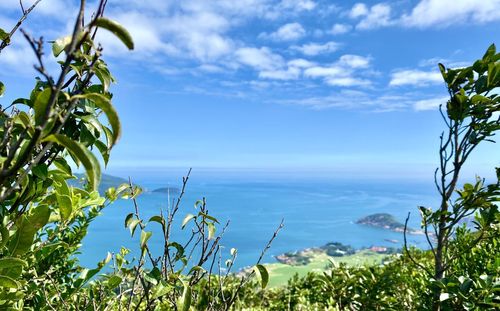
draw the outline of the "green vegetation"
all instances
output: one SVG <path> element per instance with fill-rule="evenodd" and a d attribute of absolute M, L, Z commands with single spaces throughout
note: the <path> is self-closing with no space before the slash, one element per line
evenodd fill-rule
<path fill-rule="evenodd" d="M 340 263 L 346 264 L 349 267 L 373 266 L 382 264 L 383 260 L 387 258 L 387 255 L 371 251 L 367 249 L 351 254 L 333 258 L 324 252 L 311 252 L 306 258 L 308 259 L 306 264 L 300 265 L 292 265 L 280 263 L 274 263 L 265 265 L 269 272 L 270 278 L 269 287 L 285 286 L 289 280 L 293 278 L 296 274 L 300 277 L 305 277 L 309 272 L 322 273 L 331 269 L 333 263 L 341 264 Z"/>
<path fill-rule="evenodd" d="M 500 308 L 500 216 L 497 203 L 500 199 L 500 169 L 496 169 L 497 179 L 489 185 L 480 178 L 459 188 L 460 171 L 474 149 L 485 141 L 490 141 L 500 128 L 500 55 L 492 44 L 483 57 L 469 67 L 450 69 L 439 65 L 450 96 L 442 115 L 447 130 L 441 136 L 439 167 L 436 171 L 436 186 L 442 203 L 436 208 L 419 207 L 423 218 L 422 229 L 429 241 L 429 250 L 405 249 L 402 255 L 374 255 L 367 251 L 353 254 L 348 246 L 332 243 L 306 260 L 299 259 L 296 265 L 270 264 L 265 267 L 260 261 L 283 225 L 277 228 L 254 268 L 234 275 L 232 269 L 239 252 L 232 248 L 225 258 L 219 243 L 226 227 L 209 213 L 204 199 L 195 202 L 192 212 L 179 221 L 177 217 L 189 176 L 185 176 L 177 199 L 167 211 L 143 220 L 136 198 L 142 190 L 129 182 L 110 188 L 102 196 L 98 191 L 101 180 L 101 167 L 95 154 L 99 154 L 105 164 L 121 133 L 120 121 L 111 101 L 110 87 L 114 79 L 102 58 L 102 49 L 92 41 L 97 30 L 110 31 L 130 50 L 134 45 L 128 31 L 103 15 L 106 1 L 100 1 L 94 14 L 85 14 L 85 1 L 81 1 L 81 6 L 71 34 L 52 43 L 52 54 L 61 58 L 58 77 L 51 77 L 45 69 L 44 42 L 24 33 L 38 60 L 36 67 L 39 75 L 30 94 L 16 100 L 0 114 L 0 309 L 11 310 L 361 310 L 477 310 Z M 139 237 L 139 258 L 131 259 L 127 248 L 108 255 L 91 270 L 80 266 L 76 255 L 90 224 L 104 208 L 119 198 L 130 199 L 135 212 L 126 216 L 124 223 L 131 234 Z M 69 163 L 83 167 L 87 181 L 83 184 L 69 184 L 75 177 Z M 163 247 L 155 250 L 149 244 L 152 226 L 159 226 Z M 171 233 L 173 225 L 179 225 L 190 234 L 190 239 L 181 245 Z M 8 46 L 18 26 L 9 32 L 0 29 L 0 51 Z M 463 225 L 461 220 L 474 215 L 474 229 Z M 9 87 L 0 82 L 0 95 Z M 20 21 L 35 7 L 36 3 L 24 13 Z M 329 260 L 340 252 L 345 255 Z M 85 24 L 83 16 L 92 16 Z M 101 273 L 106 265 L 109 269 L 107 273 Z"/>

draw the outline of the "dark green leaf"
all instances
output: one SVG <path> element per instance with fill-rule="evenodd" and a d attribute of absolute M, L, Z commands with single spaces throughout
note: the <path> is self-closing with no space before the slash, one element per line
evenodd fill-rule
<path fill-rule="evenodd" d="M 110 277 L 107 282 L 107 287 L 111 289 L 112 289 L 118 286 L 122 282 L 122 278 L 121 277 L 117 275 L 114 275 Z"/>
<path fill-rule="evenodd" d="M 269 279 L 269 274 L 267 270 L 263 265 L 259 264 L 254 267 L 254 269 L 255 271 L 259 277 L 261 281 L 261 285 L 263 289 L 267 286 Z"/>
<path fill-rule="evenodd" d="M 110 145 L 112 147 L 118 140 L 121 134 L 121 125 L 116 111 L 112 105 L 109 99 L 103 95 L 96 93 L 88 93 L 90 94 L 78 95 L 71 98 L 73 99 L 77 99 L 79 98 L 86 99 L 93 102 L 95 105 L 105 113 L 111 126 L 112 130 L 112 141 Z"/>
<path fill-rule="evenodd" d="M 23 260 L 18 258 L 9 257 L 5 257 L 0 259 L 0 269 L 10 268 L 14 267 L 25 266 L 27 265 L 27 262 Z"/>
<path fill-rule="evenodd" d="M 7 33 L 4 29 L 0 28 L 0 41 L 4 41 L 9 38 L 9 33 Z"/>
<path fill-rule="evenodd" d="M 76 158 L 82 163 L 85 168 L 88 179 L 89 186 L 92 190 L 97 191 L 101 176 L 101 172 L 100 165 L 96 158 L 89 150 L 79 143 L 71 139 L 64 135 L 60 134 L 54 134 L 45 138 L 44 141 L 54 142 L 64 147 Z"/>

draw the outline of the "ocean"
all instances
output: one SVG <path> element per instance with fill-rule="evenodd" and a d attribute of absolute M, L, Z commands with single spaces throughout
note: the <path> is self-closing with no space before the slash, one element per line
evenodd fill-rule
<path fill-rule="evenodd" d="M 403 241 L 402 233 L 356 224 L 359 218 L 375 213 L 390 213 L 403 224 L 408 212 L 412 212 L 408 227 L 420 228 L 420 218 L 417 206 L 436 206 L 438 198 L 432 183 L 406 180 L 334 180 L 311 178 L 292 179 L 288 178 L 263 179 L 248 177 L 220 179 L 202 178 L 191 176 L 174 226 L 172 241 L 186 241 L 186 232 L 180 229 L 184 216 L 189 213 L 195 214 L 194 202 L 205 197 L 210 214 L 218 218 L 222 225 L 229 220 L 230 224 L 222 240 L 223 257 L 229 257 L 230 248 L 238 249 L 238 257 L 235 263 L 236 269 L 254 264 L 283 218 L 284 226 L 266 254 L 263 262 L 276 262 L 274 256 L 287 252 L 323 245 L 329 242 L 339 242 L 359 248 L 374 246 L 402 247 Z M 132 249 L 130 258 L 139 256 L 139 229 L 132 239 L 128 229 L 124 227 L 125 216 L 134 211 L 132 200 L 119 200 L 104 209 L 102 214 L 90 226 L 88 234 L 84 240 L 79 258 L 84 267 L 93 267 L 110 252 L 118 252 L 122 246 Z M 141 217 L 147 219 L 168 209 L 168 194 L 150 192 L 158 187 L 181 187 L 181 177 L 175 182 L 148 175 L 134 181 L 146 190 L 138 199 Z M 150 223 L 147 230 L 154 232 L 149 244 L 154 254 L 160 256 L 163 244 L 158 223 Z M 409 244 L 422 248 L 427 248 L 424 235 L 408 235 Z M 221 225 L 216 232 L 220 233 Z"/>

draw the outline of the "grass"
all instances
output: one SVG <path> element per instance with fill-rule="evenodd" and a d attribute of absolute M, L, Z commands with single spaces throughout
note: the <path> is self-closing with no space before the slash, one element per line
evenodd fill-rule
<path fill-rule="evenodd" d="M 377 265 L 381 263 L 383 259 L 388 256 L 384 254 L 380 254 L 367 250 L 363 250 L 355 254 L 339 257 L 331 257 L 323 253 L 319 254 L 315 254 L 310 257 L 311 261 L 308 265 L 293 266 L 280 263 L 273 263 L 265 265 L 270 275 L 269 287 L 279 287 L 287 284 L 288 280 L 296 274 L 300 276 L 304 276 L 309 272 L 321 272 L 326 270 L 332 260 L 338 263 L 345 263 L 350 266 L 373 265 Z"/>

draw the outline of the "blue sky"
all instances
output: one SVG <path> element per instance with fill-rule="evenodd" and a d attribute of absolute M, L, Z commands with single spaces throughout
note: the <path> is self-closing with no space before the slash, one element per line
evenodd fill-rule
<path fill-rule="evenodd" d="M 369 1 L 363 2 L 307 0 L 198 0 L 172 1 L 108 0 L 107 15 L 125 25 L 135 38 L 136 50 L 128 53 L 110 34 L 102 33 L 98 40 L 103 44 L 105 57 L 118 82 L 112 89 L 114 101 L 123 122 L 123 137 L 111 156 L 110 171 L 183 169 L 193 167 L 201 171 L 289 172 L 308 175 L 375 177 L 430 178 L 437 161 L 438 136 L 443 127 L 436 107 L 446 99 L 446 91 L 437 70 L 437 61 L 452 67 L 467 65 L 481 56 L 490 44 L 500 42 L 500 0 L 471 0 Z M 3 106 L 15 98 L 26 95 L 33 84 L 32 53 L 18 32 L 11 46 L 0 55 L 0 80 L 7 85 L 7 93 L 0 101 Z M 78 1 L 43 0 L 23 27 L 35 36 L 44 36 L 47 41 L 69 33 Z M 482 147 L 472 160 L 467 172 L 487 175 L 498 162 L 498 147 L 494 144 Z M 1 0 L 0 5 L 0 28 L 10 29 L 20 14 L 18 0 Z M 96 6 L 91 1 L 88 6 L 89 13 Z M 54 62 L 48 54 L 47 62 Z"/>

